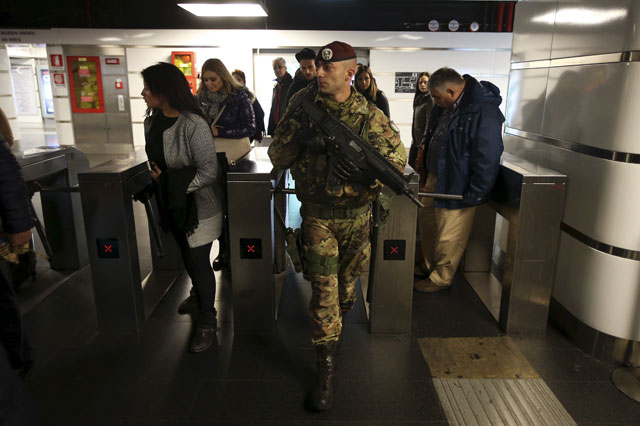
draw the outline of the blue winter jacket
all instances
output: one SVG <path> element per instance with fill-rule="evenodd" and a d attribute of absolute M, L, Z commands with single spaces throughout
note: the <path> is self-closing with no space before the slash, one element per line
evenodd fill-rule
<path fill-rule="evenodd" d="M 458 109 L 458 113 L 451 121 L 448 128 L 448 139 L 441 151 L 438 162 L 438 178 L 436 186 L 436 193 L 459 194 L 463 195 L 463 201 L 455 200 L 435 200 L 435 208 L 459 209 L 481 204 L 487 201 L 491 190 L 496 180 L 500 165 L 500 158 L 503 151 L 502 124 L 506 119 L 498 108 L 502 100 L 499 89 L 492 83 L 485 81 L 480 82 L 468 75 L 463 75 L 466 85 Z M 444 110 L 435 104 L 432 110 L 426 135 L 426 141 L 430 141 L 438 121 Z"/>
<path fill-rule="evenodd" d="M 254 136 L 256 129 L 256 120 L 249 92 L 245 88 L 234 89 L 233 94 L 228 96 L 221 106 L 226 105 L 225 109 L 216 123 L 218 127 L 218 137 L 237 139 Z M 206 115 L 207 108 L 206 99 L 198 98 L 199 105 Z M 206 117 L 209 125 L 216 117 Z"/>

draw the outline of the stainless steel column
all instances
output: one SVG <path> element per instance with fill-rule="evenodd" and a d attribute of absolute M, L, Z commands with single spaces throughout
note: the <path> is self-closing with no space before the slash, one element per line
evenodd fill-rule
<path fill-rule="evenodd" d="M 266 148 L 254 148 L 247 159 L 231 167 L 227 176 L 228 198 L 228 215 L 230 235 L 230 264 L 231 268 L 234 322 L 234 331 L 238 333 L 261 335 L 270 338 L 274 332 L 276 309 L 274 274 L 274 235 L 272 190 L 275 184 L 275 177 L 271 163 L 266 153 Z"/>
<path fill-rule="evenodd" d="M 178 247 L 173 238 L 160 230 L 165 255 L 160 259 L 154 249 L 156 243 L 152 240 L 152 251 L 153 271 L 144 279 L 140 275 L 139 257 L 133 211 L 133 195 L 145 188 L 151 181 L 144 151 L 136 151 L 134 156 L 127 159 L 109 162 L 79 174 L 80 188 L 93 286 L 99 326 L 101 331 L 120 333 L 140 333 L 146 319 L 181 272 L 183 267 Z M 155 201 L 152 197 L 152 203 L 156 209 Z"/>
<path fill-rule="evenodd" d="M 376 244 L 375 268 L 375 273 L 369 276 L 370 305 L 369 310 L 369 327 L 371 333 L 410 333 L 411 327 L 414 263 L 416 239 L 417 207 L 410 199 L 404 196 L 399 196 L 385 190 L 385 194 L 392 196 L 389 214 L 379 233 Z M 418 191 L 418 177 L 410 166 L 405 169 L 405 177 L 409 178 L 410 185 L 416 196 Z"/>
<path fill-rule="evenodd" d="M 488 205 L 505 220 L 496 220 L 496 216 L 482 211 L 475 219 L 463 266 L 466 278 L 506 332 L 545 332 L 554 277 L 567 176 L 533 164 L 508 153 L 504 153 L 499 174 Z M 497 224 L 495 235 L 486 232 Z M 493 243 L 490 247 L 483 239 L 492 238 Z"/>

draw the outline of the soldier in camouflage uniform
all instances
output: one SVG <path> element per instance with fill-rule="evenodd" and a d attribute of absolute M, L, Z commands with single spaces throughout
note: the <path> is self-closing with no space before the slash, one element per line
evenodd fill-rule
<path fill-rule="evenodd" d="M 370 253 L 370 203 L 377 198 L 382 185 L 348 160 L 339 158 L 333 173 L 344 181 L 341 188 L 327 188 L 328 162 L 323 139 L 314 128 L 305 112 L 300 108 L 289 108 L 277 128 L 268 152 L 274 167 L 281 169 L 290 168 L 296 183 L 296 194 L 301 203 L 303 244 L 306 262 L 305 271 L 311 281 L 312 291 L 310 310 L 313 326 L 312 342 L 316 346 L 318 357 L 318 379 L 311 396 L 312 408 L 319 411 L 328 409 L 332 405 L 335 365 L 335 353 L 342 329 L 342 314 L 353 307 L 356 300 L 355 282 L 368 264 Z M 295 105 L 298 97 L 309 96 L 328 113 L 337 117 L 374 147 L 400 170 L 404 170 L 406 154 L 397 130 L 380 110 L 351 87 L 350 82 L 355 72 L 356 54 L 352 47 L 343 42 L 334 42 L 320 49 L 316 58 L 318 69 L 318 85 L 304 88 L 292 98 L 290 105 Z"/>

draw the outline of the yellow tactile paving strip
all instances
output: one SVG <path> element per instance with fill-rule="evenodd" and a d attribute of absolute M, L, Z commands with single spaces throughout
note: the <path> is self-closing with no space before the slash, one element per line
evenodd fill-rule
<path fill-rule="evenodd" d="M 539 376 L 512 340 L 508 337 L 470 337 L 468 338 L 419 338 L 418 342 L 423 355 L 429 366 L 432 377 L 446 379 L 537 379 Z"/>

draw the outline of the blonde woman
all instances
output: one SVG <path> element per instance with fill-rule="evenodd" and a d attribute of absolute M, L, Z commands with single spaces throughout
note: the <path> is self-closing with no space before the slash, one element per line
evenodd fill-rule
<path fill-rule="evenodd" d="M 201 83 L 196 95 L 198 103 L 215 137 L 231 139 L 246 139 L 247 147 L 249 143 L 248 139 L 256 133 L 256 122 L 250 92 L 236 81 L 221 60 L 216 58 L 211 58 L 204 62 L 200 75 Z M 213 270 L 219 270 L 228 267 L 229 260 L 228 231 L 225 220 L 223 232 L 219 239 L 219 252 L 213 263 Z M 225 183 L 221 187 L 223 199 L 226 192 Z M 224 163 L 221 168 L 226 169 Z"/>

